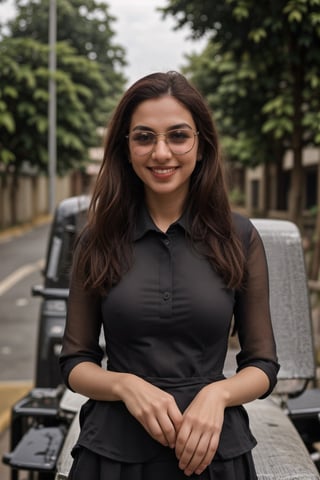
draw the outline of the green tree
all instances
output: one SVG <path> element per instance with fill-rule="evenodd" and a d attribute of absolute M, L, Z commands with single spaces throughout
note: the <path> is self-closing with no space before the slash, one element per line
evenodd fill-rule
<path fill-rule="evenodd" d="M 119 95 L 123 91 L 125 80 L 121 69 L 126 65 L 124 48 L 114 42 L 115 31 L 112 26 L 116 19 L 109 12 L 109 6 L 105 3 L 101 3 L 96 0 L 57 0 L 57 41 L 66 42 L 75 49 L 77 54 L 86 57 L 97 64 L 103 76 L 108 89 L 106 98 L 110 111 L 114 106 Z M 49 0 L 28 0 L 27 4 L 25 0 L 16 0 L 17 16 L 7 24 L 13 38 L 32 38 L 44 44 L 48 43 L 49 5 Z M 101 122 L 105 123 L 105 104 L 102 109 Z M 95 96 L 98 110 L 102 98 Z M 59 59 L 57 67 L 60 68 Z"/>
<path fill-rule="evenodd" d="M 264 190 L 266 195 L 265 204 L 267 205 L 269 201 L 268 195 L 270 191 L 268 170 L 271 164 L 278 162 L 279 166 L 283 156 L 284 148 L 282 142 L 276 139 L 269 133 L 262 131 L 265 118 L 260 114 L 265 102 L 265 90 L 268 85 L 261 89 L 263 82 L 268 83 L 268 77 L 263 71 L 259 82 L 255 81 L 259 75 L 245 58 L 240 63 L 231 52 L 221 53 L 219 44 L 209 43 L 201 55 L 194 54 L 187 57 L 188 61 L 187 66 L 183 68 L 184 72 L 205 95 L 214 115 L 222 141 L 223 149 L 227 156 L 229 161 L 236 163 L 254 167 L 262 163 L 266 165 L 266 174 L 263 179 L 265 186 Z"/>
<path fill-rule="evenodd" d="M 258 72 L 253 69 L 251 64 L 243 58 L 241 62 L 230 52 L 224 53 L 220 51 L 220 44 L 210 42 L 201 54 L 194 54 L 187 56 L 188 64 L 182 69 L 206 96 L 208 103 L 212 110 L 220 131 L 225 151 L 228 152 L 228 158 L 233 161 L 237 161 L 249 166 L 255 166 L 262 163 L 267 163 L 279 148 L 278 142 L 270 143 L 270 136 L 262 131 L 264 120 L 261 114 L 261 110 L 265 102 L 265 96 L 261 92 L 261 87 L 264 81 L 268 82 L 267 76 L 263 75 L 257 83 Z"/>
<path fill-rule="evenodd" d="M 304 147 L 308 145 L 320 144 L 320 59 L 319 55 L 320 33 L 320 0 L 263 0 L 259 2 L 252 0 L 169 0 L 166 7 L 161 10 L 164 16 L 171 15 L 176 18 L 176 27 L 180 28 L 186 25 L 190 27 L 194 38 L 207 35 L 211 50 L 204 52 L 201 60 L 191 59 L 189 71 L 193 70 L 193 78 L 203 84 L 200 75 L 205 75 L 208 79 L 203 91 L 214 100 L 219 117 L 226 115 L 221 121 L 221 130 L 226 136 L 226 143 L 232 156 L 242 160 L 241 148 L 247 148 L 251 155 L 260 146 L 265 152 L 252 156 L 260 162 L 270 155 L 268 143 L 272 142 L 272 150 L 278 158 L 282 158 L 282 152 L 289 149 L 293 150 L 294 164 L 291 181 L 289 214 L 293 220 L 300 224 L 302 208 L 302 152 Z M 207 71 L 194 71 L 197 61 L 203 68 L 203 62 L 207 62 Z M 215 76 L 218 72 L 219 86 Z"/>
<path fill-rule="evenodd" d="M 8 38 L 0 42 L 0 67 L 1 71 L 0 84 L 0 131 L 1 159 L 10 170 L 19 174 L 26 161 L 31 165 L 36 165 L 39 170 L 46 171 L 47 166 L 48 98 L 48 47 L 30 38 Z M 61 68 L 56 71 L 57 95 L 57 120 L 58 170 L 61 175 L 76 166 L 80 167 L 88 161 L 88 147 L 97 145 L 97 121 L 95 109 L 95 93 L 99 93 L 100 99 L 105 97 L 107 89 L 97 64 L 79 55 L 67 44 L 60 42 L 57 46 L 57 55 Z"/>
<path fill-rule="evenodd" d="M 62 25 L 58 30 L 61 34 L 56 46 L 57 56 L 57 69 L 55 75 L 57 94 L 57 161 L 58 173 L 62 174 L 73 168 L 81 168 L 88 160 L 88 147 L 99 145 L 100 141 L 97 137 L 97 129 L 105 124 L 119 96 L 122 92 L 125 80 L 120 68 L 124 65 L 124 50 L 112 43 L 114 33 L 109 25 L 115 19 L 108 16 L 108 7 L 96 7 L 93 0 L 86 8 L 75 2 L 61 2 L 58 6 L 61 10 Z M 39 2 L 17 3 L 17 17 L 8 23 L 6 31 L 2 30 L 2 37 L 0 41 L 0 163 L 2 175 L 9 171 L 18 176 L 23 165 L 27 163 L 38 170 L 47 172 L 48 104 L 48 83 L 49 79 L 48 62 L 48 0 L 42 0 Z"/>
<path fill-rule="evenodd" d="M 7 38 L 0 42 L 0 156 L 1 175 L 5 178 L 9 171 L 12 177 L 11 190 L 11 204 L 13 221 L 15 221 L 15 198 L 19 176 L 26 166 L 47 173 L 48 103 L 48 47 L 30 38 Z M 96 95 L 103 99 L 107 93 L 106 85 L 97 64 L 78 54 L 68 45 L 62 42 L 57 45 L 57 55 L 61 68 L 56 71 L 57 97 L 57 160 L 58 174 L 62 175 L 72 169 L 81 169 L 88 161 L 88 147 L 98 145 L 97 128 Z"/>

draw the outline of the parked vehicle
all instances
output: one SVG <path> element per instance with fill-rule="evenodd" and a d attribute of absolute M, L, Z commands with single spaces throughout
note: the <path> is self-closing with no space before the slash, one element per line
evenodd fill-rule
<path fill-rule="evenodd" d="M 61 348 L 61 338 L 64 328 L 66 312 L 66 300 L 68 296 L 69 272 L 72 256 L 72 249 L 76 234 L 83 227 L 89 202 L 89 196 L 78 196 L 69 198 L 61 202 L 56 210 L 50 233 L 47 251 L 45 268 L 43 273 L 44 279 L 43 285 L 33 286 L 32 291 L 33 296 L 42 296 L 40 311 L 37 350 L 35 387 L 56 387 L 62 383 L 58 365 L 58 358 Z"/>

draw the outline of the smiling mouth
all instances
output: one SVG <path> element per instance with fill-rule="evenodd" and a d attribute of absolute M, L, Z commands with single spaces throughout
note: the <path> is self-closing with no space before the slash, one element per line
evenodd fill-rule
<path fill-rule="evenodd" d="M 172 173 L 175 172 L 178 167 L 168 167 L 164 168 L 154 167 L 149 167 L 152 173 L 159 175 L 167 175 Z"/>

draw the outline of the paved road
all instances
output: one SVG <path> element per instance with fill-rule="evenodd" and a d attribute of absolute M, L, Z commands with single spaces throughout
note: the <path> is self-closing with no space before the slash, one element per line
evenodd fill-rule
<path fill-rule="evenodd" d="M 50 226 L 47 222 L 32 229 L 0 235 L 0 366 L 0 480 L 10 480 L 10 469 L 1 463 L 2 454 L 9 451 L 9 433 L 7 428 L 11 405 L 19 398 L 32 382 L 34 376 L 35 360 L 35 349 L 37 337 L 37 327 L 40 299 L 31 296 L 31 286 L 42 282 L 41 269 L 44 263 L 47 239 Z M 19 479 L 24 480 L 25 476 L 21 475 Z"/>
<path fill-rule="evenodd" d="M 42 282 L 41 269 L 44 263 L 49 226 L 45 224 L 28 231 L 17 237 L 0 238 L 0 326 L 1 330 L 0 341 L 0 382 L 23 380 L 32 380 L 34 375 L 35 348 L 37 335 L 37 325 L 40 299 L 31 296 L 31 286 Z"/>

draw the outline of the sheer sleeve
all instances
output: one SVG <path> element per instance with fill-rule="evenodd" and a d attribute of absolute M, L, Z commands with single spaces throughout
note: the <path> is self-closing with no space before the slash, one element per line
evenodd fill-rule
<path fill-rule="evenodd" d="M 78 242 L 74 255 L 70 281 L 70 289 L 67 307 L 67 311 L 66 324 L 63 338 L 61 355 L 59 360 L 62 376 L 65 383 L 70 388 L 68 380 L 71 370 L 78 364 L 82 362 L 87 361 L 100 365 L 103 357 L 103 352 L 99 344 L 99 340 L 102 320 L 101 315 L 101 306 L 100 297 L 89 293 L 84 290 L 81 276 L 77 268 L 79 256 L 81 255 L 81 242 Z"/>
<path fill-rule="evenodd" d="M 237 357 L 238 371 L 248 366 L 254 366 L 263 370 L 269 378 L 270 386 L 268 390 L 261 398 L 268 396 L 272 391 L 277 381 L 277 375 L 279 368 L 277 360 L 276 348 L 271 321 L 269 301 L 269 285 L 267 263 L 263 243 L 255 227 L 249 221 L 250 229 L 247 233 L 249 237 L 246 266 L 246 277 L 245 286 L 241 291 L 237 292 L 235 308 L 235 325 L 238 333 L 241 349 Z"/>

